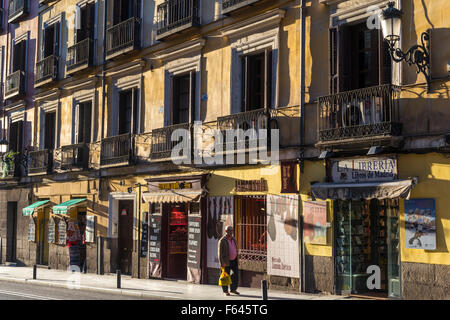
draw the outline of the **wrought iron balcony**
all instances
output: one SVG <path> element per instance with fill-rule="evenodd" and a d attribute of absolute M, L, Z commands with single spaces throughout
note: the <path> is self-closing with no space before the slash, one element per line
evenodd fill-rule
<path fill-rule="evenodd" d="M 270 119 L 268 111 L 264 109 L 258 109 L 253 111 L 243 112 L 217 118 L 217 128 L 221 131 L 224 142 L 223 149 L 224 147 L 224 152 L 229 151 L 235 152 L 236 151 L 249 151 L 249 148 L 255 147 L 258 149 L 262 149 L 267 148 L 267 142 L 270 134 L 269 130 L 269 119 Z M 233 141 L 228 141 L 227 136 L 227 131 L 230 133 L 238 133 L 238 129 L 242 130 L 242 136 L 233 137 Z M 261 130 L 266 130 L 267 135 L 263 136 Z"/>
<path fill-rule="evenodd" d="M 400 135 L 402 127 L 399 121 L 399 107 L 400 87 L 392 85 L 382 85 L 378 86 L 349 91 L 321 97 L 318 98 L 318 146 L 338 145 L 371 140 L 378 138 L 387 138 Z"/>
<path fill-rule="evenodd" d="M 52 172 L 53 164 L 53 150 L 44 149 L 44 150 L 35 151 L 29 152 L 28 173 L 29 176 L 47 174 Z"/>
<path fill-rule="evenodd" d="M 69 171 L 86 170 L 88 169 L 89 153 L 89 148 L 87 144 L 83 143 L 71 145 L 61 147 L 60 152 L 60 161 L 55 161 L 55 169 L 63 171 Z"/>
<path fill-rule="evenodd" d="M 58 75 L 58 57 L 51 55 L 41 60 L 36 64 L 35 85 L 38 86 L 56 79 Z"/>
<path fill-rule="evenodd" d="M 87 38 L 68 48 L 67 55 L 67 73 L 71 74 L 91 66 L 93 61 L 93 39 Z"/>
<path fill-rule="evenodd" d="M 9 4 L 8 23 L 12 23 L 16 22 L 21 18 L 29 13 L 29 1 L 31 0 L 12 0 L 8 2 L 10 3 Z"/>
<path fill-rule="evenodd" d="M 106 58 L 111 59 L 117 56 L 139 48 L 140 46 L 140 20 L 134 17 L 129 19 L 111 27 L 107 29 L 106 40 Z"/>
<path fill-rule="evenodd" d="M 5 99 L 17 98 L 20 97 L 25 94 L 25 72 L 20 70 L 17 71 L 11 74 L 6 77 L 5 86 Z"/>
<path fill-rule="evenodd" d="M 153 130 L 151 134 L 151 159 L 154 160 L 161 160 L 161 161 L 170 159 L 174 160 L 178 155 L 171 157 L 172 151 L 176 145 L 179 149 L 191 148 L 191 130 L 192 126 L 188 123 L 183 123 L 185 124 L 180 124 L 168 126 L 161 128 Z M 192 152 L 190 152 L 189 157 L 191 157 Z"/>
<path fill-rule="evenodd" d="M 170 35 L 192 27 L 199 27 L 200 25 L 199 7 L 200 0 L 168 0 L 157 6 L 157 34 L 156 39 L 159 40 L 164 38 Z"/>
<path fill-rule="evenodd" d="M 222 13 L 225 14 L 238 9 L 252 4 L 261 0 L 224 0 L 222 3 Z"/>
<path fill-rule="evenodd" d="M 134 148 L 133 137 L 130 133 L 121 135 L 105 138 L 101 141 L 100 164 L 101 167 L 118 166 L 123 165 L 127 165 L 133 162 L 133 152 Z"/>

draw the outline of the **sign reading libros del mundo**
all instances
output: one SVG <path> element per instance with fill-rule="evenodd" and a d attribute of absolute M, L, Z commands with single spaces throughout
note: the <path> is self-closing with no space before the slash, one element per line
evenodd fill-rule
<path fill-rule="evenodd" d="M 344 183 L 374 182 L 387 181 L 392 181 L 397 179 L 397 159 L 394 157 L 373 157 L 369 158 L 356 158 L 340 160 L 331 160 L 331 166 L 333 182 Z"/>

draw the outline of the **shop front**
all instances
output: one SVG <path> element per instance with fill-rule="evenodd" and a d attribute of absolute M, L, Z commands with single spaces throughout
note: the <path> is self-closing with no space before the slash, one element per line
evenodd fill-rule
<path fill-rule="evenodd" d="M 143 201 L 149 204 L 149 244 L 148 248 L 149 276 L 154 278 L 177 279 L 197 283 L 204 283 L 206 258 L 205 240 L 206 224 L 206 183 L 207 175 L 198 175 L 193 176 L 147 179 L 149 192 L 143 194 Z"/>
<path fill-rule="evenodd" d="M 398 180 L 397 157 L 377 157 L 375 158 L 361 158 L 330 160 L 329 173 L 332 183 L 318 183 L 310 184 L 313 198 L 332 201 L 334 221 L 334 245 L 333 249 L 334 255 L 335 284 L 336 292 L 343 294 L 358 294 L 397 298 L 401 298 L 400 231 L 400 202 L 409 198 L 412 187 L 417 183 L 416 178 Z"/>

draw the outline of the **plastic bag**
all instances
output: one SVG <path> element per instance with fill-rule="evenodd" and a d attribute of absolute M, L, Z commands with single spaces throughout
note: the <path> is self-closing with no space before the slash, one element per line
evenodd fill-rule
<path fill-rule="evenodd" d="M 231 285 L 232 282 L 231 279 L 230 275 L 227 273 L 226 274 L 225 268 L 221 268 L 222 272 L 219 279 L 219 286 L 226 286 Z"/>

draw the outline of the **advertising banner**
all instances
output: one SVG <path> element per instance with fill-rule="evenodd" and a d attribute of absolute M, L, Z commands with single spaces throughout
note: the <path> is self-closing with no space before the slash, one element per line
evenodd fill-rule
<path fill-rule="evenodd" d="M 327 244 L 326 232 L 327 230 L 326 224 L 327 224 L 326 218 L 327 214 L 327 206 L 325 202 L 305 201 L 304 206 L 304 239 L 305 243 L 325 245 Z"/>
<path fill-rule="evenodd" d="M 405 200 L 405 244 L 406 248 L 417 249 L 436 250 L 436 227 L 435 220 L 436 216 L 435 207 L 435 199 L 412 199 L 410 200 Z"/>
<path fill-rule="evenodd" d="M 298 195 L 267 195 L 267 216 L 268 220 L 267 231 L 268 235 L 267 240 L 267 274 L 280 276 L 298 278 L 299 276 L 299 252 L 298 229 Z"/>

